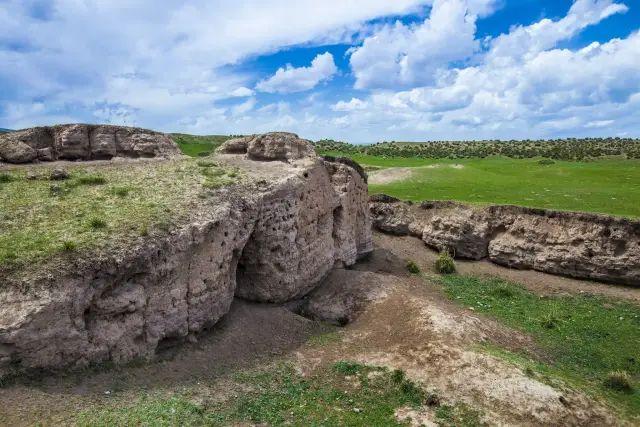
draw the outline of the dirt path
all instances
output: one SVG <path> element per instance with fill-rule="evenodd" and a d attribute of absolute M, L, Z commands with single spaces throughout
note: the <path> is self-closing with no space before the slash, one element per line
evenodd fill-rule
<path fill-rule="evenodd" d="M 349 360 L 401 369 L 427 389 L 436 391 L 444 403 L 464 402 L 482 411 L 490 425 L 616 425 L 617 421 L 606 408 L 577 391 L 561 385 L 552 387 L 502 360 L 477 350 L 479 344 L 491 342 L 512 350 L 524 349 L 535 354 L 539 351 L 529 337 L 457 305 L 446 298 L 438 287 L 405 272 L 406 259 L 414 259 L 426 272 L 435 257 L 418 239 L 393 237 L 375 234 L 376 249 L 370 258 L 354 266 L 353 270 L 384 274 L 394 278 L 394 287 L 384 297 L 370 305 L 354 323 L 339 329 L 306 319 L 278 306 L 235 301 L 231 312 L 211 331 L 200 336 L 198 342 L 164 350 L 156 361 L 109 369 L 46 377 L 36 382 L 22 380 L 15 384 L 0 389 L 0 425 L 54 425 L 69 424 L 77 412 L 83 409 L 108 405 L 125 405 L 148 393 L 187 393 L 198 401 L 219 401 L 243 390 L 234 389 L 233 374 L 242 370 L 284 360 L 293 360 L 301 373 L 312 373 L 315 369 L 340 360 Z M 578 292 L 588 284 L 590 292 L 617 296 L 629 291 L 605 291 L 606 286 L 560 278 L 550 286 L 547 280 L 551 276 L 534 273 L 524 284 L 545 293 Z M 462 273 L 510 274 L 514 272 L 484 263 L 458 263 Z M 402 411 L 415 422 L 433 423 L 434 409 L 426 406 L 419 411 Z M 337 339 L 320 342 L 309 337 L 337 330 Z"/>
<path fill-rule="evenodd" d="M 392 183 L 392 182 L 404 180 L 410 178 L 413 173 L 412 168 L 399 167 L 397 168 L 388 168 L 375 171 L 369 173 L 369 183 L 379 185 Z"/>

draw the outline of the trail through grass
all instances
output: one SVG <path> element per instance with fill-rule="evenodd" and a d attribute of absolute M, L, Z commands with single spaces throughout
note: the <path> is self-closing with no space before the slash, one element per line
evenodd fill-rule
<path fill-rule="evenodd" d="M 482 204 L 509 204 L 554 209 L 593 212 L 640 218 L 640 160 L 604 159 L 587 162 L 556 161 L 550 165 L 541 165 L 538 158 L 530 159 L 517 159 L 498 157 L 491 157 L 483 159 L 448 159 L 390 158 L 362 155 L 347 155 L 363 165 L 382 167 L 413 167 L 410 178 L 381 185 L 369 184 L 370 193 L 384 193 L 406 200 L 418 201 L 427 200 L 454 200 Z M 341 155 L 345 153 L 331 152 L 322 154 Z"/>
<path fill-rule="evenodd" d="M 446 276 L 441 278 L 446 294 L 452 299 L 479 312 L 491 315 L 509 326 L 520 330 L 534 337 L 536 342 L 552 361 L 547 365 L 539 361 L 535 365 L 539 371 L 547 375 L 554 375 L 585 386 L 594 393 L 604 396 L 618 407 L 640 417 L 640 307 L 626 302 L 592 296 L 563 296 L 541 297 L 516 284 L 496 279 L 483 279 L 465 276 Z M 606 385 L 609 374 L 616 371 L 623 371 L 629 373 L 635 388 L 629 392 L 615 391 Z"/>

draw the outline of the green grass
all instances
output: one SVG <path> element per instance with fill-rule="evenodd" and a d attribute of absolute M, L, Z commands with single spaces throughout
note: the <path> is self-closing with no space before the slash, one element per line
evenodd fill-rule
<path fill-rule="evenodd" d="M 210 154 L 220 145 L 233 136 L 221 135 L 207 135 L 203 136 L 175 133 L 170 135 L 184 154 L 193 157 L 199 157 Z"/>
<path fill-rule="evenodd" d="M 464 276 L 445 276 L 440 279 L 446 293 L 450 298 L 477 311 L 494 317 L 509 326 L 531 335 L 539 347 L 552 360 L 546 366 L 540 362 L 532 365 L 546 375 L 559 377 L 584 387 L 589 391 L 606 398 L 617 407 L 636 416 L 640 416 L 640 392 L 637 385 L 640 378 L 640 307 L 630 303 L 593 296 L 565 296 L 541 297 L 515 284 L 496 279 L 482 279 Z M 616 371 L 627 372 L 636 386 L 633 391 L 623 393 L 611 390 L 605 384 L 611 373 Z M 525 360 L 536 356 L 526 355 Z"/>
<path fill-rule="evenodd" d="M 369 185 L 369 193 L 384 193 L 406 200 L 418 201 L 427 200 L 456 200 L 480 204 L 509 204 L 552 209 L 603 213 L 631 217 L 640 217 L 640 160 L 602 159 L 586 162 L 555 161 L 553 165 L 539 165 L 539 158 L 525 159 L 516 159 L 500 157 L 491 157 L 483 159 L 430 159 L 386 157 L 330 152 L 324 154 L 349 156 L 364 166 L 391 167 L 414 167 L 412 178 L 383 185 Z M 462 165 L 456 169 L 451 165 Z"/>
<path fill-rule="evenodd" d="M 225 169 L 212 165 L 205 168 L 198 165 L 195 159 L 161 162 L 148 162 L 106 165 L 81 165 L 68 167 L 71 176 L 67 180 L 54 183 L 48 180 L 27 180 L 25 170 L 8 171 L 0 186 L 0 271 L 10 271 L 20 267 L 33 266 L 57 254 L 82 250 L 126 243 L 138 237 L 156 232 L 165 232 L 174 223 L 178 222 L 200 203 L 199 197 L 205 189 L 231 184 L 239 180 L 238 171 Z"/>
<path fill-rule="evenodd" d="M 146 397 L 131 405 L 89 410 L 80 414 L 78 420 L 80 425 L 170 425 L 174 423 L 182 425 L 243 425 L 250 424 L 308 426 L 383 426 L 406 425 L 395 419 L 394 412 L 401 407 L 417 407 L 423 404 L 427 396 L 422 389 L 405 377 L 404 373 L 343 360 L 307 378 L 297 373 L 292 366 L 286 364 L 267 370 L 237 373 L 235 380 L 243 392 L 226 402 L 201 405 L 193 404 L 186 395 L 167 397 Z M 440 419 L 444 426 L 448 420 L 454 419 L 452 415 L 443 413 Z"/>

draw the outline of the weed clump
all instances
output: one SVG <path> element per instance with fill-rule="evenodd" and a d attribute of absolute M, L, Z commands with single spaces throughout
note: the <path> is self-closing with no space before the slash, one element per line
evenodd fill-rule
<path fill-rule="evenodd" d="M 605 382 L 605 386 L 609 388 L 614 390 L 628 393 L 633 391 L 633 386 L 632 382 L 631 377 L 626 371 L 611 371 L 607 376 Z"/>
<path fill-rule="evenodd" d="M 79 177 L 77 181 L 78 185 L 102 185 L 106 184 L 106 180 L 103 176 L 99 175 L 87 175 L 85 176 Z"/>
<path fill-rule="evenodd" d="M 559 322 L 558 318 L 555 314 L 551 313 L 547 313 L 540 318 L 540 322 L 543 328 L 548 329 L 553 329 L 557 327 Z"/>
<path fill-rule="evenodd" d="M 130 193 L 131 189 L 130 187 L 123 186 L 121 187 L 114 187 L 111 189 L 111 193 L 119 197 L 125 197 Z"/>
<path fill-rule="evenodd" d="M 552 165 L 556 162 L 550 159 L 542 159 L 538 161 L 538 164 L 541 165 L 545 166 L 548 165 Z"/>
<path fill-rule="evenodd" d="M 77 248 L 77 244 L 73 241 L 67 240 L 62 243 L 62 248 L 64 252 L 72 252 L 76 250 Z"/>
<path fill-rule="evenodd" d="M 420 269 L 418 265 L 413 261 L 412 260 L 408 260 L 406 264 L 406 267 L 408 271 L 412 274 L 418 274 L 420 273 Z"/>
<path fill-rule="evenodd" d="M 491 293 L 495 296 L 497 297 L 506 299 L 515 296 L 515 293 L 513 289 L 507 286 L 502 285 L 504 286 L 499 286 L 494 289 Z"/>
<path fill-rule="evenodd" d="M 338 361 L 333 366 L 333 371 L 346 375 L 354 375 L 364 368 L 364 366 L 356 362 L 346 361 Z"/>
<path fill-rule="evenodd" d="M 13 176 L 7 173 L 0 173 L 0 183 L 8 183 L 12 181 L 13 181 Z"/>
<path fill-rule="evenodd" d="M 96 217 L 94 217 L 89 220 L 89 227 L 93 230 L 99 230 L 104 229 L 107 227 L 107 223 L 104 219 Z"/>
<path fill-rule="evenodd" d="M 455 262 L 453 258 L 448 251 L 442 251 L 439 256 L 435 263 L 435 268 L 438 273 L 443 274 L 452 274 L 456 272 Z"/>

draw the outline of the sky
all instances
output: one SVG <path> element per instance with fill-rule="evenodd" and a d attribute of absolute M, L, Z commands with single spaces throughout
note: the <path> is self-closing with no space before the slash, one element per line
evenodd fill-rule
<path fill-rule="evenodd" d="M 387 140 L 405 141 L 482 139 L 525 139 L 597 136 L 640 137 L 640 0 L 267 0 L 163 0 L 0 0 L 0 127 L 16 129 L 39 125 L 80 122 L 139 126 L 163 131 L 202 134 L 246 134 L 279 130 L 293 132 L 310 139 L 330 138 L 359 144 Z"/>

